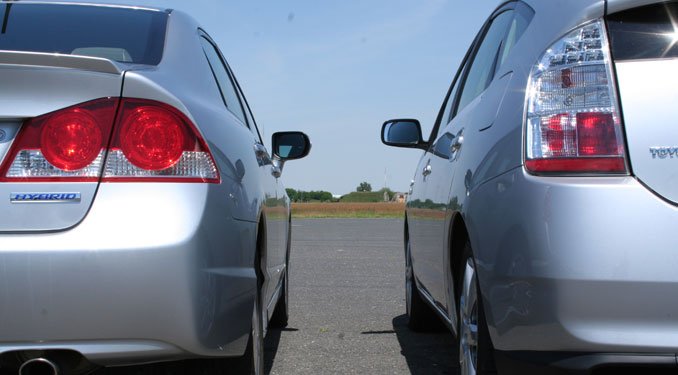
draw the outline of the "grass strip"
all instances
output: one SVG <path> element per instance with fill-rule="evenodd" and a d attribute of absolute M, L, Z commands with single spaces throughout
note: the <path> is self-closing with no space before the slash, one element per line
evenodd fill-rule
<path fill-rule="evenodd" d="M 365 202 L 355 203 L 339 202 L 315 203 L 292 203 L 292 217 L 295 218 L 403 218 L 405 207 L 404 203 L 395 203 L 385 202 L 371 203 Z"/>

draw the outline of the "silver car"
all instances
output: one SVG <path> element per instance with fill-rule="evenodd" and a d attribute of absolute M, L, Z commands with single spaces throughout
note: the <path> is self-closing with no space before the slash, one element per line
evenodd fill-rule
<path fill-rule="evenodd" d="M 510 374 L 615 373 L 625 366 L 676 368 L 678 345 L 678 146 L 678 2 L 647 0 L 527 0 L 507 2 L 498 7 L 482 28 L 467 53 L 446 96 L 430 136 L 423 138 L 418 120 L 406 119 L 387 121 L 382 129 L 382 139 L 387 145 L 424 149 L 412 183 L 406 209 L 405 236 L 407 311 L 411 328 L 426 328 L 438 315 L 456 336 L 462 374 Z"/>
<path fill-rule="evenodd" d="M 311 147 L 307 136 L 297 131 L 272 134 L 272 154 L 267 151 L 243 93 L 215 43 L 193 19 L 178 11 L 132 7 L 0 1 L 0 367 L 24 374 L 85 373 L 97 366 L 113 366 L 206 357 L 242 357 L 228 369 L 238 368 L 247 373 L 263 373 L 262 342 L 268 326 L 286 326 L 288 301 L 288 268 L 290 253 L 290 202 L 279 178 L 285 161 L 305 156 Z"/>

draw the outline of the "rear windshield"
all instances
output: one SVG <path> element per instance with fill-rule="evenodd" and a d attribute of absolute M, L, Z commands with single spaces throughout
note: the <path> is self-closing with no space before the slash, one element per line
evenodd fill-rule
<path fill-rule="evenodd" d="M 0 6 L 0 50 L 24 51 L 81 55 L 107 58 L 116 61 L 152 65 L 157 65 L 162 57 L 168 15 L 164 12 L 141 9 L 75 5 L 5 3 Z"/>
<path fill-rule="evenodd" d="M 616 61 L 627 60 L 674 58 L 678 57 L 678 2 L 660 3 L 632 9 L 609 15 L 607 19 L 611 42 L 613 56 Z"/>

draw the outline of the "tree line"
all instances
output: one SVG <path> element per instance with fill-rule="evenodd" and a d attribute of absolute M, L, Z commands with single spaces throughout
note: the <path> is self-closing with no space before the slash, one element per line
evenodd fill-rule
<path fill-rule="evenodd" d="M 392 201 L 397 194 L 388 188 L 383 188 L 377 191 L 372 191 L 372 186 L 367 182 L 361 182 L 354 192 L 344 195 L 339 198 L 334 198 L 330 192 L 326 191 L 305 191 L 288 188 L 286 190 L 287 194 L 292 202 L 372 202 Z"/>
<path fill-rule="evenodd" d="M 331 193 L 326 191 L 304 191 L 287 188 L 286 191 L 291 201 L 296 202 L 306 202 L 313 201 L 328 202 L 333 200 L 333 197 Z"/>

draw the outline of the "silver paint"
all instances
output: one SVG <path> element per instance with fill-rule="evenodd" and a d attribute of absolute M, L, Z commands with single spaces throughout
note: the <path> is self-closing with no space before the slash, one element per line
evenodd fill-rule
<path fill-rule="evenodd" d="M 1 351 L 60 349 L 75 350 L 97 365 L 119 365 L 197 357 L 239 356 L 244 353 L 251 327 L 256 284 L 255 263 L 258 230 L 265 229 L 262 257 L 263 290 L 262 295 L 263 333 L 276 304 L 289 256 L 288 240 L 290 215 L 289 200 L 271 162 L 259 165 L 253 146 L 263 141 L 225 108 L 199 40 L 198 23 L 180 11 L 170 12 L 164 54 L 160 65 L 153 67 L 113 63 L 121 73 L 79 66 L 65 69 L 42 59 L 37 66 L 0 64 L 0 80 L 4 85 L 0 98 L 0 119 L 9 119 L 16 130 L 25 119 L 99 97 L 121 96 L 159 100 L 181 110 L 196 126 L 211 150 L 222 178 L 219 184 L 181 183 L 0 183 L 0 197 L 18 192 L 73 191 L 76 186 L 81 195 L 81 205 L 12 204 L 7 200 L 0 204 L 0 284 L 8 287 L 0 289 Z"/>

